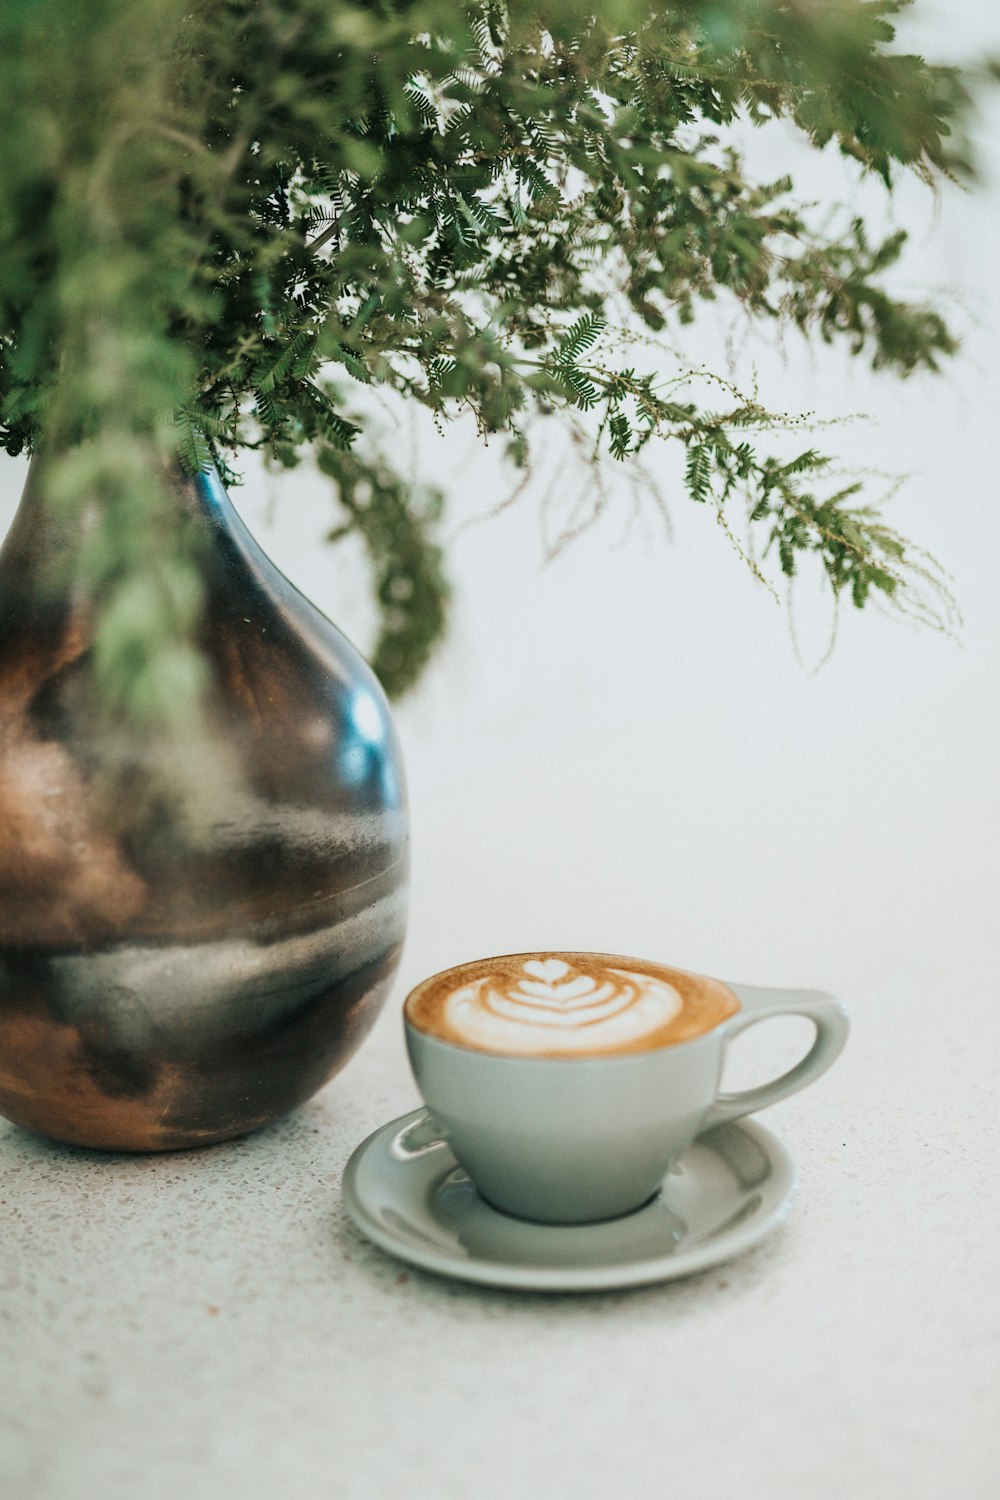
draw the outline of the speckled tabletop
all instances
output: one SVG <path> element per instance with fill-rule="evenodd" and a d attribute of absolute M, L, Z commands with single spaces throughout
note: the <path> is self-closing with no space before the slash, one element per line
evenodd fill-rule
<path fill-rule="evenodd" d="M 983 1109 L 984 1056 L 961 997 L 953 998 L 949 1039 L 935 1035 L 930 998 L 901 983 L 897 993 L 857 999 L 855 1037 L 835 1071 L 763 1117 L 791 1145 L 802 1172 L 799 1198 L 787 1223 L 745 1258 L 685 1281 L 631 1292 L 571 1297 L 480 1290 L 407 1268 L 365 1243 L 343 1215 L 340 1170 L 358 1138 L 414 1102 L 393 1006 L 358 1060 L 301 1113 L 251 1138 L 203 1152 L 131 1159 L 65 1149 L 0 1126 L 0 1340 L 4 1421 L 0 1461 L 5 1500 L 191 1500 L 329 1496 L 344 1500 L 650 1497 L 892 1497 L 899 1500 L 986 1500 L 996 1494 L 1000 1447 L 996 1408 L 1000 1323 L 995 1274 L 998 1204 L 982 1194 L 996 1172 L 995 1139 Z M 901 1062 L 898 1028 L 913 1042 Z M 792 1039 L 771 1047 L 778 1064 Z"/>

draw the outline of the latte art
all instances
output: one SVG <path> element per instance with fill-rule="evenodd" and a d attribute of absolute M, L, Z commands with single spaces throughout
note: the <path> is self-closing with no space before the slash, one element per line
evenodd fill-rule
<path fill-rule="evenodd" d="M 557 1033 L 561 1049 L 585 1052 L 613 1050 L 663 1027 L 681 1008 L 680 996 L 668 985 L 621 970 L 610 970 L 604 979 L 580 972 L 561 959 L 526 960 L 522 977 L 501 987 L 489 978 L 471 982 L 448 997 L 442 1014 L 450 1031 L 469 1045 L 508 1052 L 534 1053 Z"/>
<path fill-rule="evenodd" d="M 568 953 L 513 956 L 464 965 L 424 982 L 407 998 L 406 1018 L 419 1029 L 458 1045 L 499 1054 L 556 1057 L 604 1056 L 643 1050 L 690 1039 L 716 1026 L 739 1007 L 734 994 L 720 982 L 654 964 L 606 955 Z"/>

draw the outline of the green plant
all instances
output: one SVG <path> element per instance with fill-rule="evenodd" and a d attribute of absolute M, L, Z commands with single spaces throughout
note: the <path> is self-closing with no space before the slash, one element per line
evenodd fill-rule
<path fill-rule="evenodd" d="M 729 532 L 743 516 L 784 575 L 813 553 L 838 592 L 862 606 L 874 592 L 902 602 L 908 579 L 929 576 L 916 551 L 828 471 L 829 459 L 810 446 L 783 460 L 761 445 L 781 419 L 721 380 L 719 406 L 696 399 L 681 356 L 629 352 L 638 332 L 679 345 L 702 300 L 726 296 L 758 320 L 789 323 L 899 376 L 936 368 L 956 345 L 938 311 L 895 299 L 885 282 L 905 237 L 872 238 L 859 220 L 833 238 L 817 230 L 789 180 L 753 182 L 726 134 L 737 121 L 789 120 L 817 150 L 831 144 L 891 188 L 896 172 L 967 174 L 967 87 L 959 73 L 893 50 L 893 19 L 905 0 L 681 0 L 654 6 L 630 0 L 595 0 L 586 14 L 568 0 L 461 4 L 454 0 L 140 0 L 4 0 L 0 31 L 0 436 L 12 455 L 46 442 L 54 449 L 53 496 L 69 507 L 97 498 L 105 517 L 81 561 L 104 601 L 98 658 L 110 693 L 134 705 L 155 657 L 164 687 L 149 699 L 151 713 L 199 681 L 189 634 L 198 609 L 194 566 L 169 546 L 170 512 L 150 489 L 150 455 L 177 456 L 191 470 L 216 459 L 231 480 L 240 450 L 258 448 L 288 467 L 312 449 L 340 495 L 343 529 L 358 529 L 372 555 L 384 628 L 375 659 L 391 692 L 408 687 L 444 626 L 447 585 L 434 527 L 440 497 L 414 494 L 365 435 L 363 387 L 383 386 L 445 418 L 469 411 L 484 433 L 506 432 L 513 463 L 527 465 L 532 414 L 569 414 L 598 454 L 629 462 L 661 440 L 684 448 L 687 495 L 714 508 Z"/>

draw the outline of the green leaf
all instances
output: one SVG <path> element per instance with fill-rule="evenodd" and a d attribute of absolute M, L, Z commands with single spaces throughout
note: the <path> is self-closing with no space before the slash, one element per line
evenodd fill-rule
<path fill-rule="evenodd" d="M 591 348 L 607 327 L 607 320 L 602 314 L 587 313 L 577 320 L 560 340 L 556 360 L 559 365 L 575 364 L 581 355 Z"/>
<path fill-rule="evenodd" d="M 206 471 L 212 466 L 213 458 L 210 446 L 201 425 L 200 419 L 195 417 L 188 408 L 181 408 L 176 412 L 177 444 L 177 453 L 183 467 L 187 473 L 192 475 Z"/>
<path fill-rule="evenodd" d="M 284 380 L 292 375 L 299 377 L 310 373 L 315 366 L 315 334 L 311 328 L 303 328 L 297 331 L 278 356 L 270 365 L 260 368 L 255 378 L 255 386 L 258 392 L 270 393 Z"/>

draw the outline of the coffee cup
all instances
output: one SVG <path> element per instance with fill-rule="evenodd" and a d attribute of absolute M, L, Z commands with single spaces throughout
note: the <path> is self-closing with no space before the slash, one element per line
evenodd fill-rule
<path fill-rule="evenodd" d="M 589 1223 L 627 1214 L 655 1196 L 671 1166 L 700 1133 L 783 1099 L 825 1073 L 846 1043 L 847 1013 L 836 999 L 820 991 L 770 989 L 723 982 L 645 960 L 605 954 L 548 952 L 508 955 L 466 963 L 427 978 L 409 994 L 403 1007 L 407 1048 L 418 1089 L 455 1156 L 487 1203 L 509 1215 L 549 1223 Z M 783 1015 L 805 1016 L 815 1025 L 815 1040 L 801 1061 L 773 1081 L 733 1094 L 718 1091 L 727 1048 L 733 1038 L 757 1022 Z"/>

